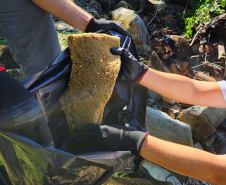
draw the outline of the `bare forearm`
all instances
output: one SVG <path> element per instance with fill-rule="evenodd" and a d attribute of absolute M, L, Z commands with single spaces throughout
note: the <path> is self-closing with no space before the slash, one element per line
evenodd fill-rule
<path fill-rule="evenodd" d="M 93 16 L 78 6 L 71 0 L 32 0 L 35 4 L 47 12 L 53 15 L 69 24 L 74 27 L 82 31 L 84 31 L 88 23 L 88 22 Z"/>
<path fill-rule="evenodd" d="M 226 155 L 215 155 L 195 148 L 182 145 L 166 141 L 156 138 L 152 136 L 148 136 L 142 144 L 141 149 L 140 155 L 146 159 L 151 161 L 161 166 L 178 173 L 215 184 L 226 184 L 226 176 L 224 175 L 226 172 Z"/>
<path fill-rule="evenodd" d="M 221 92 L 219 84 L 216 82 L 205 82 L 201 81 L 193 80 L 187 77 L 170 73 L 166 73 L 158 71 L 151 69 L 149 69 L 149 70 L 139 83 L 144 86 L 166 97 L 176 100 L 180 102 L 196 105 L 207 106 L 217 107 L 221 107 L 226 108 L 226 104 L 223 98 L 223 96 Z"/>

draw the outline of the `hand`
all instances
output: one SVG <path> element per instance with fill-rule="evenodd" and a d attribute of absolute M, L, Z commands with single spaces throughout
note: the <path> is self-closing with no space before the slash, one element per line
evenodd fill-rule
<path fill-rule="evenodd" d="M 135 131 L 128 128 L 124 126 L 118 125 L 99 125 L 90 123 L 79 127 L 74 128 L 75 134 L 75 136 L 70 136 L 72 137 L 67 140 L 67 146 L 63 149 L 71 153 L 77 154 L 90 152 L 103 151 L 129 151 L 136 156 L 139 156 L 140 152 L 141 145 L 144 140 L 146 136 L 146 133 L 139 131 Z"/>
<path fill-rule="evenodd" d="M 104 20 L 99 20 L 94 18 L 92 19 L 91 19 L 87 26 L 85 30 L 85 32 L 96 32 L 102 29 L 113 30 L 125 35 L 129 35 L 129 32 L 127 31 L 114 21 Z"/>
<path fill-rule="evenodd" d="M 112 54 L 119 55 L 121 56 L 121 68 L 117 79 L 125 82 L 132 83 L 138 83 L 143 77 L 146 73 L 148 69 L 148 66 L 142 63 L 137 61 L 137 60 L 129 51 L 124 48 L 111 48 L 111 50 L 110 50 Z"/>

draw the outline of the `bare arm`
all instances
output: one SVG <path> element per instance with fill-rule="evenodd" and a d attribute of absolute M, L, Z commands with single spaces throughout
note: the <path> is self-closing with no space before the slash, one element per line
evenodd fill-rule
<path fill-rule="evenodd" d="M 77 128 L 76 126 L 75 130 L 76 136 L 73 141 L 73 147 L 77 152 L 84 153 L 95 151 L 126 151 L 130 150 L 133 155 L 137 156 L 139 155 L 146 159 L 175 172 L 188 176 L 209 182 L 213 184 L 226 185 L 226 155 L 217 155 L 206 152 L 192 147 L 174 143 L 157 138 L 149 135 L 147 136 L 145 132 L 131 130 L 121 125 L 99 125 L 90 123 Z M 81 148 L 81 143 L 87 146 Z"/>
<path fill-rule="evenodd" d="M 31 1 L 47 12 L 53 15 L 69 24 L 74 27 L 84 32 L 85 29 L 89 21 L 89 20 L 93 18 L 93 16 L 78 6 L 71 0 L 33 0 Z"/>
<path fill-rule="evenodd" d="M 208 106 L 213 107 L 226 108 L 226 104 L 224 99 L 218 82 L 207 82 L 194 80 L 184 76 L 170 73 L 166 73 L 162 72 L 149 68 L 148 72 L 147 72 L 139 83 L 140 84 L 164 96 L 175 100 L 181 102 L 195 105 Z"/>
<path fill-rule="evenodd" d="M 142 144 L 140 154 L 142 157 L 172 171 L 191 177 L 205 181 L 213 184 L 217 184 L 221 185 L 226 184 L 226 175 L 225 177 L 226 169 L 226 155 L 215 155 L 205 151 L 200 150 L 195 148 L 182 145 L 162 140 L 152 136 L 147 136 Z"/>

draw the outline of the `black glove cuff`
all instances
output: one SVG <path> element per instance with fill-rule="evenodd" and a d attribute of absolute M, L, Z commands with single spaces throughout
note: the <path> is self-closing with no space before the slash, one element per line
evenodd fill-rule
<path fill-rule="evenodd" d="M 96 29 L 95 29 L 98 25 L 98 23 L 97 23 L 95 18 L 92 18 L 89 22 L 84 32 L 88 33 L 89 32 L 95 32 Z"/>
<path fill-rule="evenodd" d="M 147 72 L 148 70 L 148 66 L 140 62 L 139 61 L 140 68 L 140 72 L 136 79 L 134 81 L 135 83 L 139 83 L 144 76 Z"/>
<path fill-rule="evenodd" d="M 138 158 L 140 157 L 140 154 L 141 146 L 146 137 L 147 133 L 139 131 L 125 131 L 124 134 L 124 138 L 125 136 L 124 140 L 127 141 L 127 145 L 130 152 Z"/>

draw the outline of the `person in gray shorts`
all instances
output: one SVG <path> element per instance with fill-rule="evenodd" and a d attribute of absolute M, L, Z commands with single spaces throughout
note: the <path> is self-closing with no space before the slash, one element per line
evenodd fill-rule
<path fill-rule="evenodd" d="M 29 77 L 44 69 L 50 63 L 60 54 L 61 50 L 57 34 L 52 19 L 51 14 L 84 32 L 95 32 L 101 29 L 111 29 L 124 34 L 129 34 L 121 26 L 112 21 L 104 20 L 98 20 L 78 6 L 71 0 L 53 0 L 55 1 L 47 0 L 0 0 L 0 38 L 3 38 L 7 40 L 11 49 L 12 54 L 15 60 L 20 66 L 26 77 Z"/>

